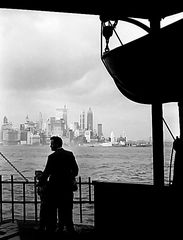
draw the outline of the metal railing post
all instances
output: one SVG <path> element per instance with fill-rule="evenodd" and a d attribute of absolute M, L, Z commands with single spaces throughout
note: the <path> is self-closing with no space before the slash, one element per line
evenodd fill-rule
<path fill-rule="evenodd" d="M 28 205 L 34 205 L 31 209 L 32 213 L 36 216 L 30 219 L 32 220 L 38 221 L 38 204 L 40 204 L 40 201 L 38 199 L 36 185 L 36 180 L 34 177 L 34 181 L 25 182 L 21 181 L 14 181 L 14 178 L 12 174 L 11 177 L 10 181 L 8 180 L 3 181 L 1 174 L 0 176 L 0 221 L 2 222 L 5 217 L 6 219 L 10 216 L 9 215 L 5 210 L 3 213 L 3 203 L 5 206 L 10 205 L 11 207 L 11 217 L 12 222 L 14 222 L 16 217 L 17 221 L 20 217 L 24 222 L 27 220 L 27 213 Z M 89 177 L 87 181 L 82 182 L 82 180 L 80 176 L 79 175 L 77 185 L 78 183 L 78 195 L 77 199 L 73 201 L 73 204 L 79 204 L 79 209 L 78 209 L 80 217 L 79 221 L 80 221 L 81 224 L 83 221 L 83 205 L 86 204 L 94 204 L 92 197 L 91 185 L 93 185 Z M 23 192 L 19 192 L 22 197 L 21 199 L 17 199 L 15 198 L 16 190 L 16 185 L 20 183 L 22 187 L 21 190 Z M 22 206 L 22 215 L 15 215 L 16 205 L 18 205 L 19 204 L 23 205 Z M 27 191 L 26 192 L 26 188 L 27 184 L 33 186 L 33 190 L 31 187 L 31 192 Z M 27 198 L 26 199 L 27 194 L 31 194 L 31 199 Z M 86 188 L 84 186 L 84 196 L 83 194 L 83 190 L 82 185 L 87 185 Z M 10 195 L 9 192 L 9 188 L 3 186 L 6 185 L 10 186 Z M 4 194 L 5 195 L 5 199 L 3 199 Z M 7 196 L 6 198 L 6 194 L 7 192 Z"/>
<path fill-rule="evenodd" d="M 26 202 L 25 191 L 26 185 L 25 184 L 27 183 L 23 182 L 23 220 L 25 223 L 26 219 Z"/>
<path fill-rule="evenodd" d="M 89 176 L 88 180 L 89 188 L 89 203 L 91 203 L 91 178 Z"/>
<path fill-rule="evenodd" d="M 84 222 L 83 221 L 82 216 L 82 195 L 81 182 L 81 177 L 79 177 L 79 197 L 80 211 L 80 223 Z"/>
<path fill-rule="evenodd" d="M 2 177 L 0 174 L 0 219 L 1 223 L 3 220 L 2 207 Z"/>
<path fill-rule="evenodd" d="M 11 175 L 11 201 L 12 205 L 11 203 L 12 207 L 12 222 L 14 222 L 14 182 L 13 175 Z"/>
<path fill-rule="evenodd" d="M 37 223 L 38 219 L 38 215 L 37 202 L 37 195 L 36 182 L 36 177 L 34 177 L 34 194 L 35 208 L 35 220 Z"/>

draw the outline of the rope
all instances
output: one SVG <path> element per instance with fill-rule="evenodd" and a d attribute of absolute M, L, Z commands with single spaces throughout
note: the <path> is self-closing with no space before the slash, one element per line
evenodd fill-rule
<path fill-rule="evenodd" d="M 162 118 L 167 128 L 171 135 L 174 140 L 175 140 L 175 138 L 170 129 L 168 125 L 164 119 L 162 116 Z"/>
<path fill-rule="evenodd" d="M 12 167 L 23 177 L 26 182 L 28 182 L 28 180 L 15 166 L 3 155 L 0 151 L 0 154 Z"/>
<path fill-rule="evenodd" d="M 114 25 L 112 25 L 111 21 L 109 21 L 110 25 L 113 26 L 113 30 L 116 35 L 116 36 L 118 39 L 121 45 L 123 45 L 123 44 L 120 38 L 115 29 L 115 28 L 117 24 L 117 22 L 114 23 Z"/>

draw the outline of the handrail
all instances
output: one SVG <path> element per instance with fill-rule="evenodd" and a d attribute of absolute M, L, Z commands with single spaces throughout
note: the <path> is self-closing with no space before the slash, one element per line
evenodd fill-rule
<path fill-rule="evenodd" d="M 19 220 L 20 217 L 23 221 L 30 220 L 30 217 L 28 213 L 28 208 L 31 204 L 35 206 L 31 208 L 31 215 L 35 214 L 34 215 L 34 220 L 37 222 L 39 219 L 39 208 L 38 206 L 41 202 L 38 194 L 37 193 L 36 185 L 37 181 L 35 177 L 34 180 L 26 182 L 24 181 L 15 180 L 13 175 L 10 176 L 10 179 L 3 180 L 0 174 L 0 222 L 7 218 L 7 214 L 3 208 L 4 204 L 11 206 L 11 215 L 10 219 L 13 223 L 15 219 Z M 78 208 L 79 214 L 79 222 L 83 224 L 83 206 L 86 204 L 90 204 L 94 207 L 94 196 L 93 184 L 89 176 L 87 181 L 82 181 L 80 175 L 77 179 L 78 188 L 77 192 L 74 192 L 74 196 L 73 205 L 79 205 L 79 210 Z M 22 212 L 21 216 L 17 216 L 16 211 L 17 205 L 22 205 Z M 94 221 L 94 213 L 91 220 Z M 95 211 L 93 207 L 93 213 Z"/>

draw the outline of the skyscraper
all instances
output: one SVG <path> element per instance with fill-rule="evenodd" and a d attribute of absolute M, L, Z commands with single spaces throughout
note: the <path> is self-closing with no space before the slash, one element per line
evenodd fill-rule
<path fill-rule="evenodd" d="M 101 138 L 103 136 L 102 125 L 103 124 L 98 124 L 98 133 L 97 133 L 99 138 Z"/>
<path fill-rule="evenodd" d="M 65 124 L 67 130 L 68 125 L 67 120 L 67 112 L 68 108 L 67 110 L 66 105 L 64 105 L 63 112 L 63 117 Z"/>
<path fill-rule="evenodd" d="M 3 120 L 3 124 L 8 124 L 8 120 L 6 116 L 4 116 Z"/>
<path fill-rule="evenodd" d="M 67 110 L 68 110 L 65 104 L 64 107 L 65 108 L 57 108 L 56 111 L 56 119 L 59 119 L 57 120 L 63 119 L 64 121 L 65 127 L 64 127 L 67 131 L 68 126 L 67 119 Z"/>
<path fill-rule="evenodd" d="M 83 130 L 85 129 L 85 112 L 83 111 L 80 115 L 80 129 Z"/>
<path fill-rule="evenodd" d="M 40 131 L 43 129 L 43 120 L 42 113 L 40 111 L 39 116 L 38 127 Z"/>
<path fill-rule="evenodd" d="M 91 130 L 93 133 L 93 113 L 91 109 L 90 107 L 87 113 L 87 130 Z"/>

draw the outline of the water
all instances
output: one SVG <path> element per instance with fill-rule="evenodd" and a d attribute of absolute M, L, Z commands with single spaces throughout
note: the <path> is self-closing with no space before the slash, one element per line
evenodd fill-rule
<path fill-rule="evenodd" d="M 152 147 L 107 147 L 97 146 L 95 147 L 78 146 L 74 147 L 64 147 L 67 149 L 73 151 L 79 166 L 79 175 L 84 179 L 91 177 L 92 180 L 97 180 L 114 181 L 140 183 L 147 183 L 151 184 L 153 180 L 152 161 Z M 35 170 L 43 170 L 47 161 L 47 157 L 51 152 L 50 147 L 46 145 L 33 146 L 29 145 L 15 145 L 11 146 L 0 146 L 0 150 L 13 165 L 28 179 L 32 180 L 34 176 Z M 0 173 L 3 177 L 3 179 L 7 179 L 12 174 L 18 179 L 23 179 L 0 155 Z M 168 175 L 168 169 L 171 153 L 172 143 L 166 143 L 164 155 L 165 157 L 165 178 L 167 181 Z"/>
<path fill-rule="evenodd" d="M 115 181 L 119 182 L 138 183 L 153 184 L 153 162 L 152 147 L 105 147 L 99 146 L 93 147 L 79 146 L 71 147 L 65 146 L 66 149 L 73 151 L 79 166 L 79 174 L 84 182 L 89 176 L 92 180 Z M 0 146 L 0 150 L 13 165 L 29 180 L 33 180 L 35 170 L 43 170 L 47 161 L 47 157 L 51 152 L 50 147 L 46 145 L 33 146 L 29 145 L 15 145 L 13 146 Z M 2 180 L 9 179 L 13 173 L 15 179 L 25 181 L 0 155 L 0 175 L 4 176 Z M 166 143 L 164 148 L 165 164 L 165 182 L 168 183 L 169 177 L 169 166 L 172 147 L 172 143 Z M 86 214 L 85 223 L 93 223 L 93 210 L 90 205 L 86 205 L 83 210 L 84 214 Z M 18 199 L 18 189 L 16 189 L 16 194 Z M 78 219 L 78 215 L 76 212 L 77 217 Z"/>

